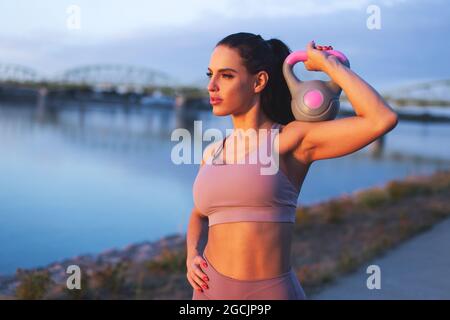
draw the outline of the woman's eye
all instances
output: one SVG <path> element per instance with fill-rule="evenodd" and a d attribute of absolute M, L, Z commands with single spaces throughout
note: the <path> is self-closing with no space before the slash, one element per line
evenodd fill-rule
<path fill-rule="evenodd" d="M 229 74 L 222 74 L 223 77 L 229 79 L 233 78 L 233 75 Z M 206 75 L 209 79 L 212 75 L 212 74 L 211 72 L 207 72 Z"/>

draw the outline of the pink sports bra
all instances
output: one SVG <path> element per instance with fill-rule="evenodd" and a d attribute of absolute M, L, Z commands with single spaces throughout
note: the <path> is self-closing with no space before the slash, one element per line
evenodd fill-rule
<path fill-rule="evenodd" d="M 227 136 L 214 152 L 212 161 L 205 162 L 199 171 L 193 185 L 193 196 L 194 204 L 201 213 L 209 218 L 209 226 L 222 223 L 228 223 L 246 221 L 295 222 L 297 202 L 299 191 L 291 182 L 280 168 L 273 175 L 261 174 L 260 169 L 262 165 L 259 161 L 250 162 L 249 157 L 252 152 L 248 152 L 245 158 L 245 163 L 227 163 L 215 164 L 214 161 L 223 149 Z M 272 137 L 269 130 L 268 138 L 271 148 L 276 134 Z M 276 123 L 271 127 L 279 129 L 281 125 Z M 267 156 L 272 155 L 272 148 L 267 151 Z"/>

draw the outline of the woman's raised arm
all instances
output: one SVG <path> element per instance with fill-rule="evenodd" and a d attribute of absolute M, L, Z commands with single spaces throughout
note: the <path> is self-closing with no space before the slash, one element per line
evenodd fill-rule
<path fill-rule="evenodd" d="M 314 48 L 314 43 L 310 42 L 307 47 L 308 59 L 305 63 L 306 69 L 312 71 L 323 71 L 342 88 L 355 111 L 356 116 L 327 121 L 313 122 L 294 121 L 288 124 L 280 135 L 280 153 L 282 148 L 292 150 L 295 158 L 305 163 L 310 163 L 316 160 L 340 157 L 357 151 L 391 130 L 398 124 L 398 116 L 374 88 L 373 88 L 349 68 L 341 63 L 336 57 Z"/>

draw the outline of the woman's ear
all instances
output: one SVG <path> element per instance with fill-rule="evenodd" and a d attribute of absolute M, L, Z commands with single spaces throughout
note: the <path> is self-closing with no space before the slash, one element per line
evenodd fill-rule
<path fill-rule="evenodd" d="M 268 82 L 269 78 L 268 73 L 265 71 L 261 71 L 259 72 L 258 72 L 255 78 L 254 89 L 255 93 L 259 93 L 264 89 Z"/>

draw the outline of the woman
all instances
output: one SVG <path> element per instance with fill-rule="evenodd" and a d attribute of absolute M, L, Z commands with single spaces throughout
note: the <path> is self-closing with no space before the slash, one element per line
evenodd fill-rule
<path fill-rule="evenodd" d="M 282 73 L 282 63 L 291 50 L 279 39 L 264 40 L 261 36 L 248 33 L 236 33 L 228 36 L 219 42 L 212 53 L 208 70 L 209 82 L 208 87 L 214 114 L 218 116 L 231 115 L 235 131 L 222 141 L 210 144 L 205 150 L 199 172 L 193 186 L 195 204 L 190 217 L 187 234 L 187 278 L 194 290 L 192 299 L 307 299 L 291 265 L 290 253 L 296 205 L 300 189 L 310 166 L 314 161 L 344 156 L 362 148 L 394 128 L 397 123 L 397 116 L 376 91 L 356 74 L 333 56 L 322 51 L 330 47 L 315 46 L 312 40 L 307 46 L 307 60 L 304 64 L 307 70 L 325 72 L 343 89 L 355 111 L 355 116 L 328 121 L 314 122 L 296 121 L 291 112 L 291 96 Z M 245 145 L 245 150 L 239 158 L 231 144 L 240 138 L 238 131 L 250 129 L 259 132 L 257 142 L 253 149 L 272 147 L 277 150 L 279 170 L 275 175 L 260 175 L 260 164 L 236 163 L 228 159 L 243 160 L 252 153 L 252 145 Z M 224 161 L 221 165 L 215 164 L 220 155 Z M 260 130 L 266 130 L 269 134 L 263 135 Z"/>

